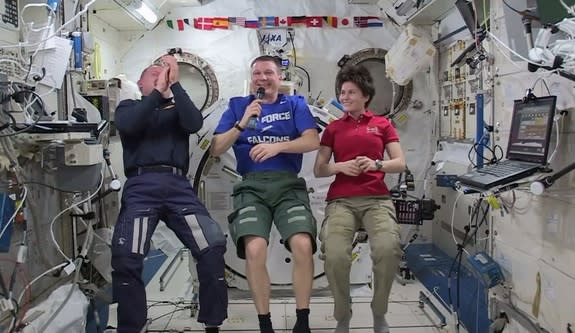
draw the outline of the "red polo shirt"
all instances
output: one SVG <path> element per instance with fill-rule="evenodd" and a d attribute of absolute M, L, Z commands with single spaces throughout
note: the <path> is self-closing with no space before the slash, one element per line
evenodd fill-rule
<path fill-rule="evenodd" d="M 365 156 L 375 160 L 384 158 L 385 145 L 390 142 L 399 142 L 399 137 L 395 129 L 387 118 L 380 116 L 375 116 L 369 110 L 355 119 L 347 114 L 341 118 L 330 123 L 324 131 L 320 144 L 331 148 L 333 153 L 335 162 L 343 162 L 354 159 L 358 156 Z M 380 195 L 389 195 L 389 191 L 384 181 L 385 172 L 377 171 L 370 171 L 356 176 L 348 176 L 342 173 L 337 174 L 334 181 L 330 186 L 326 200 L 329 201 L 337 198 Z"/>

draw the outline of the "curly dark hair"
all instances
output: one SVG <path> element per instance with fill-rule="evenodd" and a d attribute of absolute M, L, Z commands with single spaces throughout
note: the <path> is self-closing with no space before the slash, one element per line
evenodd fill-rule
<path fill-rule="evenodd" d="M 370 73 L 367 68 L 361 65 L 348 65 L 343 68 L 336 76 L 336 91 L 339 101 L 339 97 L 343 83 L 347 82 L 351 82 L 355 84 L 359 88 L 363 95 L 369 97 L 365 105 L 366 108 L 371 101 L 375 94 L 375 89 L 373 79 Z"/>

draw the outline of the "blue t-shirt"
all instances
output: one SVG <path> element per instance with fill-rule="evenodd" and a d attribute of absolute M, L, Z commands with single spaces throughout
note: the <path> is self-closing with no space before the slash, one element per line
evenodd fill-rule
<path fill-rule="evenodd" d="M 262 111 L 258 120 L 256 129 L 247 129 L 243 131 L 233 146 L 237 162 L 237 172 L 242 175 L 252 172 L 263 171 L 287 171 L 299 173 L 302 163 L 303 154 L 281 153 L 263 162 L 258 163 L 253 161 L 249 155 L 251 148 L 260 143 L 273 143 L 293 140 L 299 137 L 305 130 L 317 128 L 317 124 L 310 111 L 305 100 L 302 96 L 286 96 L 280 93 L 275 103 L 271 104 L 261 104 Z M 228 109 L 224 113 L 214 133 L 217 134 L 226 132 L 232 128 L 236 122 L 242 119 L 246 108 L 256 97 L 252 95 L 244 97 L 235 97 L 230 100 Z"/>

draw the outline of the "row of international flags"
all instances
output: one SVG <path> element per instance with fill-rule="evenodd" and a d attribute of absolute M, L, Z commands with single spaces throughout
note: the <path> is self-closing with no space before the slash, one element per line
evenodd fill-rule
<path fill-rule="evenodd" d="M 324 27 L 339 28 L 362 28 L 383 27 L 383 22 L 381 17 L 373 16 L 360 16 L 348 17 L 326 16 L 288 16 L 284 17 L 270 16 L 265 16 L 256 18 L 234 17 L 199 17 L 192 20 L 188 18 L 170 19 L 166 21 L 169 28 L 181 31 L 193 26 L 196 29 L 204 30 L 227 29 L 231 29 L 235 27 L 248 28 L 280 28 L 297 27 L 320 28 Z"/>

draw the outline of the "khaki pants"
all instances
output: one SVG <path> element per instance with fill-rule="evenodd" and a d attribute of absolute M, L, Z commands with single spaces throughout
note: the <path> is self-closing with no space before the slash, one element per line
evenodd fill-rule
<path fill-rule="evenodd" d="M 373 265 L 373 286 L 374 294 L 371 305 L 373 313 L 377 315 L 383 315 L 387 312 L 389 295 L 402 254 L 402 250 L 400 246 L 400 234 L 395 213 L 395 208 L 391 199 L 386 197 L 355 197 L 337 199 L 329 202 L 326 208 L 326 214 L 320 234 L 321 249 L 325 256 L 324 268 L 335 303 L 334 318 L 339 321 L 344 320 L 349 317 L 351 308 L 350 299 L 350 272 L 352 260 L 352 244 L 355 233 L 361 227 L 365 228 L 368 235 Z"/>

